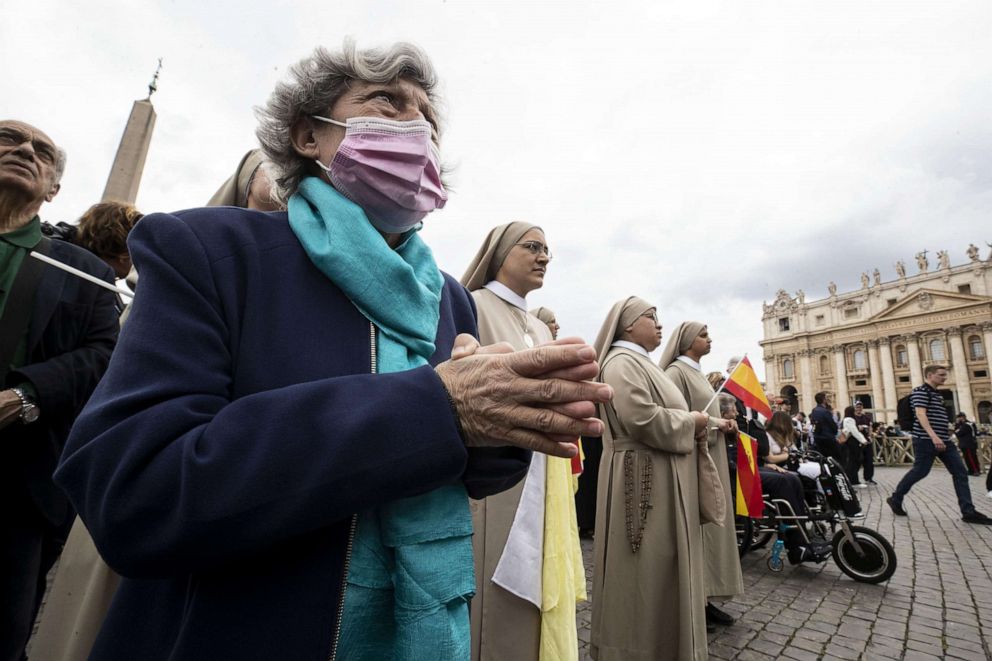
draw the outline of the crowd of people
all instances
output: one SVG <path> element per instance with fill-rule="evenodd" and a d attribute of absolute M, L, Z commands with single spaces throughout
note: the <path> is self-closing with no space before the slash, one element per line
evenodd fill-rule
<path fill-rule="evenodd" d="M 819 473 L 812 461 L 789 471 L 790 448 L 804 443 L 805 423 L 779 411 L 764 421 L 733 396 L 716 396 L 725 375 L 701 370 L 713 341 L 707 324 L 686 320 L 670 332 L 659 363 L 649 357 L 663 342 L 658 303 L 627 295 L 610 307 L 594 344 L 559 335 L 558 319 L 549 307 L 529 311 L 527 296 L 544 285 L 554 253 L 541 226 L 520 220 L 491 229 L 460 281 L 442 271 L 417 231 L 448 198 L 441 161 L 436 72 L 423 52 L 408 43 L 364 51 L 347 42 L 338 52 L 319 48 L 292 68 L 259 111 L 258 143 L 204 208 L 142 216 L 133 206 L 111 201 L 96 204 L 75 224 L 42 224 L 39 210 L 58 193 L 67 156 L 46 133 L 22 121 L 0 120 L 0 431 L 8 456 L 2 469 L 2 661 L 23 659 L 49 571 L 65 547 L 32 648 L 33 659 L 380 659 L 577 660 L 576 603 L 592 599 L 591 654 L 597 660 L 707 658 L 707 630 L 735 621 L 719 604 L 744 592 L 734 526 L 734 440 L 741 429 L 758 439 L 764 490 L 804 508 L 799 476 Z M 871 485 L 871 419 L 858 404 L 838 420 L 825 393 L 818 393 L 811 434 L 820 453 L 860 467 Z M 959 486 L 954 444 L 924 395 L 914 396 L 920 439 L 929 434 Z M 130 305 L 113 292 L 30 257 L 39 252 L 109 284 L 126 276 L 135 294 Z M 908 489 L 929 470 L 923 450 L 890 502 L 897 515 Z M 792 563 L 822 560 L 822 550 L 791 536 L 785 542 Z M 594 538 L 593 594 L 588 596 L 579 535 Z M 961 506 L 966 521 L 985 523 L 969 501 Z"/>

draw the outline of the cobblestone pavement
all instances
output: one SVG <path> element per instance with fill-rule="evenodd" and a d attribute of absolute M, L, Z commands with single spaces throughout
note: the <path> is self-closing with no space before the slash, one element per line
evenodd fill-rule
<path fill-rule="evenodd" d="M 844 575 L 832 560 L 819 565 L 786 566 L 780 574 L 766 569 L 768 548 L 750 552 L 743 560 L 745 595 L 724 603 L 723 608 L 738 618 L 736 623 L 708 636 L 711 659 L 763 660 L 768 659 L 906 659 L 940 659 L 992 660 L 992 526 L 974 526 L 962 522 L 949 475 L 944 469 L 936 466 L 929 477 L 917 484 L 903 503 L 910 516 L 896 518 L 884 502 L 907 468 L 877 468 L 878 486 L 857 491 L 867 518 L 859 524 L 877 530 L 895 546 L 899 568 L 887 583 L 872 585 L 858 583 Z M 578 618 L 581 660 L 588 660 L 590 603 L 579 604 Z M 984 476 L 969 478 L 974 502 L 979 510 L 992 516 L 992 499 L 985 497 Z M 588 579 L 592 579 L 592 541 L 582 540 Z"/>

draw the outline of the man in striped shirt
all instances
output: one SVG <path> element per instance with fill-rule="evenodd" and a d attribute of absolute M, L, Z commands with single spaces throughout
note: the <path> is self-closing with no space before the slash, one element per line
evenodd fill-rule
<path fill-rule="evenodd" d="M 914 450 L 914 464 L 902 479 L 887 502 L 895 515 L 903 516 L 907 514 L 902 505 L 903 500 L 914 484 L 928 475 L 935 460 L 938 456 L 951 474 L 963 521 L 976 524 L 992 525 L 992 519 L 976 511 L 972 501 L 966 468 L 954 442 L 950 441 L 949 418 L 940 393 L 937 388 L 945 383 L 948 374 L 946 366 L 930 365 L 924 369 L 924 384 L 913 389 L 910 400 L 914 413 L 912 439 Z"/>

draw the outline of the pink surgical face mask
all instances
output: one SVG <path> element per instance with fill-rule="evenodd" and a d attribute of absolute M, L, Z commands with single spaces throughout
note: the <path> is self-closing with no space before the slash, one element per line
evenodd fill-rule
<path fill-rule="evenodd" d="M 328 167 L 317 160 L 336 190 L 361 207 L 375 228 L 385 233 L 403 233 L 415 227 L 429 213 L 445 205 L 447 196 L 440 179 L 439 153 L 432 139 L 432 126 L 425 120 L 399 121 L 373 117 L 349 118 L 346 123 L 315 115 L 314 119 L 345 127 L 345 137 Z"/>

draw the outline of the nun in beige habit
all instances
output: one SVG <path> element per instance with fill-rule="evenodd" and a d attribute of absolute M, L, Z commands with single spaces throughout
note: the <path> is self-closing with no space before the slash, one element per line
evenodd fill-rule
<path fill-rule="evenodd" d="M 473 546 L 477 592 L 471 603 L 472 661 L 578 661 L 578 644 L 575 615 L 575 601 L 585 599 L 585 578 L 575 516 L 570 460 L 534 453 L 527 477 L 514 488 L 471 504 L 474 528 Z M 493 228 L 460 281 L 471 293 L 477 307 L 480 344 L 508 343 L 514 350 L 524 350 L 553 340 L 548 324 L 527 311 L 526 294 L 541 287 L 550 257 L 543 231 L 532 223 L 514 222 Z"/>
<path fill-rule="evenodd" d="M 730 598 L 743 593 L 743 583 L 734 524 L 734 511 L 725 439 L 725 434 L 736 430 L 736 423 L 721 418 L 719 403 L 714 396 L 714 391 L 701 369 L 700 359 L 710 352 L 712 342 L 706 324 L 689 320 L 678 325 L 669 338 L 658 364 L 681 391 L 691 409 L 705 412 L 709 417 L 707 447 L 715 463 L 722 486 L 726 507 L 724 525 L 705 524 L 702 531 L 705 563 L 705 589 L 707 598 Z M 714 624 L 730 625 L 734 618 L 708 601 L 706 608 L 707 621 Z"/>
<path fill-rule="evenodd" d="M 252 149 L 244 155 L 233 174 L 227 179 L 208 201 L 206 206 L 232 206 L 263 211 L 274 211 L 280 208 L 270 195 L 272 184 L 264 165 L 264 156 L 261 149 Z"/>
<path fill-rule="evenodd" d="M 703 553 L 700 517 L 697 449 L 709 419 L 707 415 L 692 411 L 679 389 L 648 356 L 662 342 L 655 307 L 641 298 L 632 297 L 618 301 L 612 308 L 595 342 L 601 369 L 600 380 L 614 388 L 614 401 L 599 408 L 605 425 L 603 457 L 600 465 L 595 539 L 591 641 L 591 658 L 601 661 L 703 660 L 707 658 Z"/>
<path fill-rule="evenodd" d="M 121 578 L 104 562 L 82 520 L 76 517 L 62 553 L 52 586 L 48 593 L 37 631 L 31 643 L 31 658 L 64 661 L 87 661 Z M 271 184 L 262 166 L 264 158 L 259 148 L 245 153 L 233 174 L 226 180 L 205 206 L 234 206 L 271 212 L 278 208 L 269 195 Z M 133 291 L 137 290 L 138 275 L 133 266 L 126 280 Z M 123 312 L 120 321 L 123 326 L 130 312 L 130 304 Z"/>
<path fill-rule="evenodd" d="M 549 308 L 542 306 L 529 311 L 530 313 L 546 324 L 551 332 L 553 339 L 557 339 L 558 332 L 560 328 L 557 322 L 555 313 Z"/>

